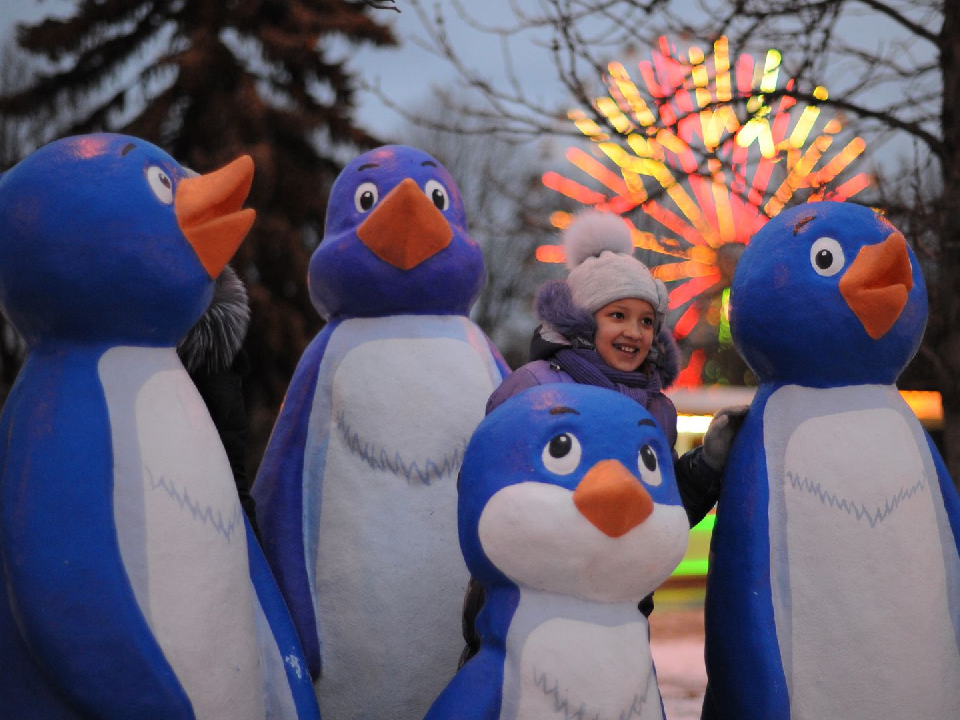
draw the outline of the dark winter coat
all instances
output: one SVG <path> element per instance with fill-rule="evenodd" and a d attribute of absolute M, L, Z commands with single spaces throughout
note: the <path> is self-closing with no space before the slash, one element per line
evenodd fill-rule
<path fill-rule="evenodd" d="M 242 346 L 250 320 L 250 312 L 246 290 L 234 271 L 228 265 L 217 279 L 211 304 L 205 314 L 177 346 L 178 354 L 205 403 L 225 449 L 232 471 L 240 502 L 255 534 L 259 537 L 254 500 L 250 493 L 252 482 L 246 470 L 247 435 L 248 427 L 243 394 L 243 377 L 249 373 L 249 360 Z"/>

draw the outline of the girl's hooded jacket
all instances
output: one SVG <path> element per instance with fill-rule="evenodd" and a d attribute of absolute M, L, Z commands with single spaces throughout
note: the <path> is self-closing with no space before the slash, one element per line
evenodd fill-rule
<path fill-rule="evenodd" d="M 674 448 L 677 438 L 677 414 L 674 403 L 662 392 L 673 384 L 679 372 L 679 351 L 669 330 L 660 329 L 646 360 L 630 379 L 611 370 L 602 378 L 593 372 L 597 384 L 629 396 L 641 403 L 659 423 L 673 450 L 677 486 L 691 527 L 699 523 L 715 504 L 719 494 L 722 472 L 713 469 L 703 459 L 701 446 L 678 457 Z M 577 383 L 570 369 L 582 378 L 585 359 L 596 352 L 588 338 L 594 337 L 597 328 L 593 316 L 574 305 L 567 285 L 562 280 L 545 283 L 538 294 L 537 311 L 543 323 L 534 334 L 530 353 L 531 361 L 507 376 L 489 399 L 486 408 L 487 414 L 511 397 L 531 387 L 553 383 Z M 480 638 L 475 628 L 475 621 L 484 601 L 484 590 L 478 582 L 471 579 L 464 601 L 463 630 L 466 646 L 461 656 L 460 667 L 480 650 Z M 652 593 L 640 602 L 639 609 L 647 616 L 653 609 Z M 598 367 L 602 364 L 594 357 L 591 366 Z"/>

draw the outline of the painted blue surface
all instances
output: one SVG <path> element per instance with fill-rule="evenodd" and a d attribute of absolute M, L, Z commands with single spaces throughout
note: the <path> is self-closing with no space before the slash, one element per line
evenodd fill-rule
<path fill-rule="evenodd" d="M 308 668 L 299 638 L 284 600 L 258 542 L 244 514 L 247 537 L 247 544 L 250 561 L 250 573 L 258 599 L 266 617 L 284 665 L 287 682 L 291 691 L 298 718 L 306 720 L 320 717 Z"/>
<path fill-rule="evenodd" d="M 901 315 L 889 331 L 874 340 L 841 295 L 838 284 L 847 268 L 828 277 L 816 273 L 811 263 L 811 246 L 824 236 L 838 241 L 849 266 L 863 246 L 881 243 L 897 229 L 868 207 L 824 201 L 796 207 L 772 219 L 751 241 L 740 260 L 731 292 L 731 327 L 736 348 L 758 376 L 760 384 L 744 424 L 735 441 L 725 471 L 711 547 L 706 599 L 706 657 L 708 688 L 703 717 L 743 720 L 787 720 L 792 716 L 775 623 L 770 566 L 779 551 L 769 529 L 770 483 L 764 439 L 764 421 L 769 398 L 786 385 L 820 388 L 893 384 L 920 345 L 927 317 L 927 294 L 919 262 L 908 247 L 914 284 Z M 935 447 L 911 415 L 912 431 L 931 450 L 949 525 L 943 538 L 945 546 L 960 540 L 960 505 L 951 479 Z M 956 599 L 950 598 L 955 627 L 960 621 Z"/>
<path fill-rule="evenodd" d="M 393 329 L 371 339 L 449 337 L 471 343 L 483 363 L 495 365 L 501 379 L 509 370 L 488 338 L 479 346 L 468 336 L 466 315 L 482 289 L 485 278 L 482 251 L 468 234 L 462 199 L 449 172 L 424 152 L 404 146 L 386 146 L 361 155 L 346 166 L 332 188 L 328 208 L 325 237 L 311 259 L 308 279 L 312 301 L 328 323 L 304 353 L 289 387 L 254 486 L 265 552 L 292 614 L 314 678 L 321 672 L 322 630 L 313 593 L 317 560 L 323 477 L 307 477 L 305 458 L 309 457 L 311 466 L 323 468 L 331 428 L 330 387 L 343 358 L 358 346 L 331 341 L 350 318 L 398 317 Z M 453 233 L 450 245 L 410 269 L 400 269 L 382 260 L 359 239 L 356 228 L 371 214 L 358 208 L 354 199 L 361 184 L 375 183 L 380 201 L 407 178 L 425 189 L 430 181 L 441 182 L 448 192 L 449 206 L 441 212 Z M 416 316 L 461 316 L 464 323 L 448 323 L 444 334 L 438 335 L 433 321 L 418 327 Z M 384 358 L 383 373 L 390 373 L 390 357 Z"/>
<path fill-rule="evenodd" d="M 158 346 L 174 345 L 200 317 L 212 298 L 212 283 L 178 225 L 173 206 L 159 201 L 144 176 L 149 167 L 161 168 L 175 185 L 186 176 L 180 165 L 162 150 L 141 140 L 119 135 L 100 134 L 63 139 L 43 147 L 0 177 L 0 202 L 3 241 L 0 245 L 0 307 L 32 348 L 53 337 L 61 341 L 125 343 Z"/>
<path fill-rule="evenodd" d="M 283 405 L 258 472 L 254 490 L 264 551 L 288 606 L 302 644 L 310 673 L 315 678 L 320 669 L 320 650 L 317 621 L 307 569 L 308 550 L 305 540 L 313 537 L 304 526 L 304 488 L 301 480 L 304 476 L 304 452 L 293 452 L 291 448 L 306 448 L 308 444 L 307 432 L 317 383 L 317 376 L 326 346 L 338 323 L 334 322 L 327 325 L 311 343 L 301 359 L 289 386 Z M 311 555 L 315 558 L 316 552 L 314 547 Z"/>
<path fill-rule="evenodd" d="M 762 383 L 795 384 L 812 387 L 835 387 L 860 384 L 892 384 L 920 346 L 926 323 L 928 302 L 922 271 L 913 251 L 908 252 L 915 282 L 907 304 L 893 328 L 877 340 L 871 338 L 841 295 L 838 285 L 861 248 L 881 242 L 897 229 L 869 208 L 849 203 L 822 202 L 803 205 L 785 211 L 766 224 L 751 240 L 739 262 L 731 287 L 730 308 L 731 333 L 736 347 Z M 841 244 L 847 266 L 833 276 L 821 276 L 814 271 L 809 254 L 815 239 L 831 237 Z M 806 217 L 813 217 L 794 235 L 794 226 Z"/>
<path fill-rule="evenodd" d="M 193 718 L 192 708 L 143 617 L 122 564 L 113 523 L 113 473 L 106 406 L 95 368 L 103 347 L 88 348 L 57 348 L 31 353 L 4 408 L 3 437 L 6 450 L 2 481 L 0 543 L 3 553 L 7 594 L 0 606 L 0 624 L 14 641 L 0 645 L 0 717 Z"/>
<path fill-rule="evenodd" d="M 587 472 L 602 460 L 615 460 L 636 472 L 639 448 L 648 443 L 660 458 L 671 458 L 671 450 L 662 431 L 646 410 L 630 399 L 610 391 L 586 385 L 560 384 L 530 388 L 509 399 L 484 419 L 470 441 L 461 471 L 458 516 L 461 549 L 470 572 L 485 588 L 485 601 L 475 623 L 482 642 L 480 652 L 464 665 L 430 709 L 427 720 L 499 718 L 503 701 L 507 637 L 523 590 L 494 565 L 483 548 L 479 530 L 481 516 L 490 499 L 507 486 L 531 482 L 555 485 L 573 491 Z M 544 447 L 556 436 L 567 432 L 577 437 L 583 453 L 575 469 L 564 476 L 547 470 L 543 461 Z M 657 505 L 682 505 L 670 462 L 662 462 L 662 482 L 658 485 L 642 484 Z M 577 412 L 555 412 L 559 408 L 568 408 Z"/>
<path fill-rule="evenodd" d="M 476 628 L 484 642 L 481 651 L 462 667 L 430 708 L 425 720 L 496 720 L 500 717 L 503 695 L 506 636 L 520 598 L 520 589 L 509 585 L 485 586 L 487 591 L 483 608 L 476 619 Z"/>
<path fill-rule="evenodd" d="M 157 196 L 145 178 L 149 168 L 161 168 L 175 189 L 186 173 L 170 156 L 147 142 L 127 136 L 102 134 L 63 139 L 44 147 L 0 177 L 0 306 L 28 342 L 28 356 L 3 410 L 0 431 L 3 464 L 0 479 L 0 536 L 5 592 L 0 598 L 0 718 L 194 718 L 192 706 L 144 618 L 122 562 L 114 516 L 114 469 L 110 422 L 97 364 L 106 350 L 119 345 L 170 347 L 197 321 L 212 298 L 213 282 L 179 228 L 173 205 Z M 247 527 L 252 580 L 283 657 L 304 663 L 291 621 Z M 309 682 L 294 678 L 287 672 L 300 717 L 319 718 Z"/>
<path fill-rule="evenodd" d="M 960 496 L 943 459 L 929 434 L 923 430 L 935 466 L 939 484 L 939 488 L 946 518 L 946 523 L 941 524 L 940 529 L 944 546 L 952 544 L 960 550 Z M 957 640 L 958 647 L 960 647 L 960 577 L 948 567 L 947 571 L 948 583 L 953 592 L 950 598 L 955 633 Z"/>
<path fill-rule="evenodd" d="M 790 718 L 787 690 L 776 633 L 769 572 L 770 545 L 768 511 L 769 496 L 763 441 L 763 410 L 775 386 L 761 386 L 734 443 L 726 466 L 717 517 L 712 537 L 705 612 L 709 629 L 705 638 L 705 654 L 711 699 L 725 711 L 717 717 L 786 720 Z"/>
<path fill-rule="evenodd" d="M 333 185 L 329 199 L 324 239 L 310 260 L 309 285 L 312 300 L 324 318 L 365 317 L 406 314 L 453 314 L 466 315 L 482 289 L 485 279 L 482 250 L 468 234 L 463 203 L 455 182 L 447 170 L 428 154 L 414 148 L 393 145 L 382 147 L 360 155 L 345 167 Z M 411 269 L 403 270 L 384 262 L 359 240 L 356 231 L 369 214 L 357 209 L 354 199 L 358 187 L 365 183 L 375 183 L 381 200 L 408 177 L 423 189 L 431 179 L 440 182 L 448 190 L 450 206 L 441 213 L 454 233 L 450 245 Z"/>

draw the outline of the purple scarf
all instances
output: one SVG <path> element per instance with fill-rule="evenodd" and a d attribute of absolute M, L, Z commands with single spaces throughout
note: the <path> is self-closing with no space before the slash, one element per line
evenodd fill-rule
<path fill-rule="evenodd" d="M 662 390 L 661 375 L 655 372 L 649 376 L 641 370 L 629 372 L 616 370 L 605 363 L 596 350 L 577 348 L 567 348 L 559 350 L 552 359 L 578 383 L 591 385 L 610 389 L 630 397 L 646 407 L 651 394 Z"/>

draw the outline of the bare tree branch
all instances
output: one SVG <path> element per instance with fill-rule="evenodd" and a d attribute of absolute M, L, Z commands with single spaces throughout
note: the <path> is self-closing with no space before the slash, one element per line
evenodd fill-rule
<path fill-rule="evenodd" d="M 774 58 L 776 89 L 759 92 L 755 84 L 728 100 L 741 128 L 754 119 L 762 122 L 777 102 L 787 100 L 832 111 L 852 133 L 866 138 L 870 154 L 863 157 L 878 176 L 870 202 L 885 208 L 910 235 L 923 262 L 929 264 L 931 318 L 920 358 L 943 394 L 945 411 L 959 429 L 946 458 L 954 474 L 960 478 L 960 218 L 954 208 L 960 192 L 960 3 L 953 0 L 697 0 L 694 10 L 688 0 L 510 0 L 511 18 L 496 22 L 482 21 L 475 5 L 459 0 L 424 11 L 425 0 L 411 0 L 425 31 L 421 45 L 450 65 L 466 93 L 449 100 L 472 120 L 457 131 L 466 135 L 497 135 L 515 143 L 549 135 L 567 140 L 578 137 L 603 161 L 601 145 L 626 147 L 626 132 L 644 139 L 657 130 L 617 120 L 610 103 L 619 104 L 609 79 L 611 61 L 622 59 L 630 74 L 638 71 L 633 57 L 658 52 L 660 36 L 668 38 L 681 49 L 670 58 L 688 73 L 684 51 L 704 45 L 702 67 L 714 67 L 713 43 L 724 36 L 729 58 Z M 652 115 L 672 117 L 665 130 L 673 133 L 692 114 L 718 111 L 718 99 L 688 101 L 695 89 L 692 78 L 676 86 L 660 77 L 664 68 L 647 66 L 648 77 L 636 85 Z M 480 38 L 487 37 L 501 46 L 505 69 L 473 66 L 449 35 L 455 19 Z M 553 92 L 530 91 L 521 63 L 520 45 L 553 66 Z M 683 168 L 688 177 L 709 180 L 718 170 L 730 176 L 731 168 L 705 151 L 692 150 Z M 423 117 L 398 107 L 378 92 L 382 100 L 422 127 L 451 128 L 444 116 Z M 567 107 L 580 110 L 584 123 L 594 122 L 590 144 L 564 118 Z M 753 78 L 738 79 L 746 85 L 758 83 L 763 65 L 752 66 Z M 670 183 L 651 190 L 650 201 L 661 201 Z M 733 178 L 738 188 L 748 185 L 743 175 Z M 641 85 L 662 83 L 662 90 Z"/>
<path fill-rule="evenodd" d="M 891 3 L 883 2 L 880 0 L 857 0 L 873 10 L 890 18 L 903 27 L 906 31 L 915 36 L 925 39 L 934 44 L 939 44 L 939 38 L 937 34 L 930 31 L 925 25 L 914 22 Z"/>

